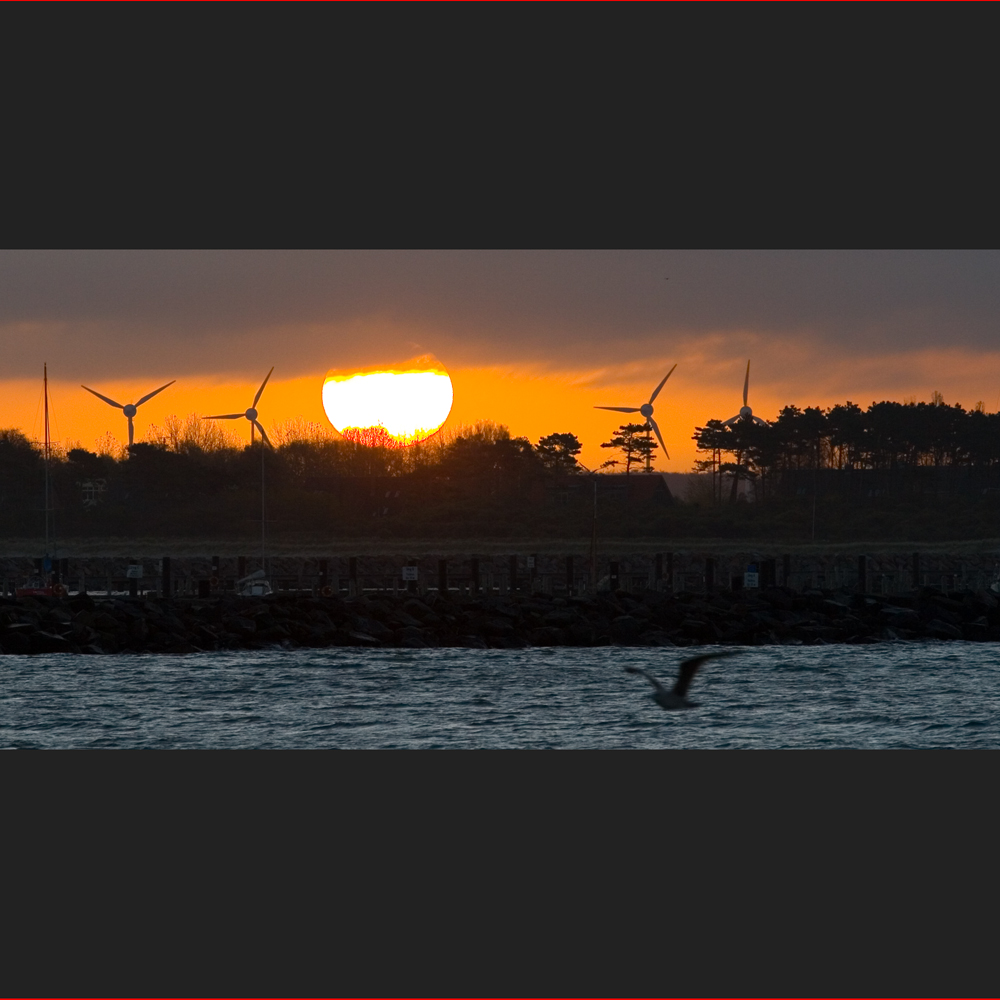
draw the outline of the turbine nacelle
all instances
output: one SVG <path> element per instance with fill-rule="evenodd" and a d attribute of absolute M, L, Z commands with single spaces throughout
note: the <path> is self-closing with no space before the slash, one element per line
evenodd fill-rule
<path fill-rule="evenodd" d="M 251 407 L 246 410 L 244 415 L 246 419 L 252 422 L 256 421 L 258 417 L 258 412 L 255 408 Z"/>

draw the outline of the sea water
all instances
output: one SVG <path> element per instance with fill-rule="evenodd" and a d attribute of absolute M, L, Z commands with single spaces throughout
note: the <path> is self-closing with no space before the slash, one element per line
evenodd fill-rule
<path fill-rule="evenodd" d="M 698 708 L 666 713 L 649 698 L 652 688 L 643 677 L 624 673 L 624 666 L 640 666 L 671 684 L 681 658 L 705 650 L 636 647 L 534 648 L 521 650 L 389 649 L 272 650 L 234 654 L 78 656 L 0 656 L 0 748 L 571 748 L 992 747 L 1000 744 L 1000 643 L 929 642 L 856 645 L 746 647 L 739 656 L 705 663 L 688 691 Z"/>

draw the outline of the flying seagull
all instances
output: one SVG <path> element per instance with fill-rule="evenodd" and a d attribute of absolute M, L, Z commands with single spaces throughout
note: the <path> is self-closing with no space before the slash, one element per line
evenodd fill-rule
<path fill-rule="evenodd" d="M 699 703 L 687 701 L 686 693 L 696 672 L 703 663 L 709 660 L 739 655 L 743 650 L 731 650 L 704 654 L 687 659 L 681 662 L 677 680 L 672 690 L 668 690 L 651 674 L 640 668 L 628 666 L 624 668 L 627 673 L 643 675 L 654 687 L 652 699 L 665 710 L 685 709 L 694 707 Z"/>

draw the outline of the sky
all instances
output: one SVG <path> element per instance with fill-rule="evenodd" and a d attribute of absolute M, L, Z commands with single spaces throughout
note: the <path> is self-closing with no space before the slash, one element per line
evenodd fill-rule
<path fill-rule="evenodd" d="M 660 471 L 688 472 L 695 460 L 694 427 L 738 412 L 747 360 L 751 361 L 749 401 L 756 415 L 771 419 L 781 407 L 926 398 L 939 390 L 947 402 L 1000 408 L 1000 251 L 0 251 L 0 424 L 39 438 L 42 364 L 49 366 L 54 438 L 90 448 L 108 430 L 126 441 L 125 417 L 80 388 L 82 382 L 124 404 L 175 378 L 177 382 L 138 410 L 135 440 L 170 414 L 235 412 L 247 408 L 268 369 L 275 369 L 258 409 L 267 428 L 298 417 L 324 424 L 320 393 L 328 370 L 398 365 L 417 355 L 433 354 L 452 375 L 456 397 L 449 426 L 492 419 L 533 440 L 551 432 L 575 432 L 583 444 L 582 461 L 593 468 L 610 455 L 600 448 L 624 417 L 592 407 L 641 404 L 674 363 L 677 367 L 654 406 L 671 457 L 657 459 Z M 229 428 L 249 436 L 249 424 Z"/>

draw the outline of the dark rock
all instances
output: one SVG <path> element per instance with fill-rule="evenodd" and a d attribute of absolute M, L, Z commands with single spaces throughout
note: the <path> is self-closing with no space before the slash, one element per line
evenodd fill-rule
<path fill-rule="evenodd" d="M 394 635 L 395 639 L 399 645 L 406 646 L 411 639 L 419 639 L 422 646 L 426 646 L 424 639 L 424 630 L 416 626 L 406 626 L 395 631 Z"/>
<path fill-rule="evenodd" d="M 661 631 L 647 631 L 640 636 L 638 641 L 641 645 L 648 646 L 673 646 L 674 644 L 666 634 Z"/>
<path fill-rule="evenodd" d="M 613 619 L 611 623 L 612 635 L 620 641 L 629 642 L 637 640 L 645 627 L 645 622 L 631 615 L 623 615 Z"/>
<path fill-rule="evenodd" d="M 410 634 L 399 639 L 399 646 L 403 648 L 429 648 L 427 643 L 419 636 Z"/>
<path fill-rule="evenodd" d="M 531 644 L 537 646 L 555 646 L 565 644 L 565 630 L 557 627 L 548 626 L 532 629 L 529 635 Z"/>
<path fill-rule="evenodd" d="M 414 598 L 409 598 L 403 605 L 403 611 L 421 620 L 433 613 L 430 607 L 422 601 Z"/>
<path fill-rule="evenodd" d="M 388 624 L 393 627 L 407 626 L 418 627 L 422 626 L 422 620 L 415 617 L 403 611 L 398 610 L 393 612 L 391 616 L 388 620 Z"/>
<path fill-rule="evenodd" d="M 30 638 L 31 653 L 62 653 L 71 651 L 71 645 L 64 637 L 45 631 L 37 631 L 32 634 Z"/>
<path fill-rule="evenodd" d="M 483 623 L 482 628 L 484 635 L 492 637 L 502 637 L 509 638 L 515 635 L 514 627 L 510 624 L 496 619 L 491 619 Z"/>
<path fill-rule="evenodd" d="M 7 630 L 0 639 L 0 646 L 5 654 L 23 655 L 31 652 L 32 642 L 29 634 L 21 630 Z"/>
<path fill-rule="evenodd" d="M 348 634 L 355 644 L 361 646 L 377 647 L 382 645 L 381 641 L 373 636 L 357 631 L 349 631 Z"/>
<path fill-rule="evenodd" d="M 938 638 L 951 639 L 962 639 L 963 635 L 962 630 L 955 625 L 944 621 L 937 619 L 932 619 L 927 625 L 927 634 Z"/>

